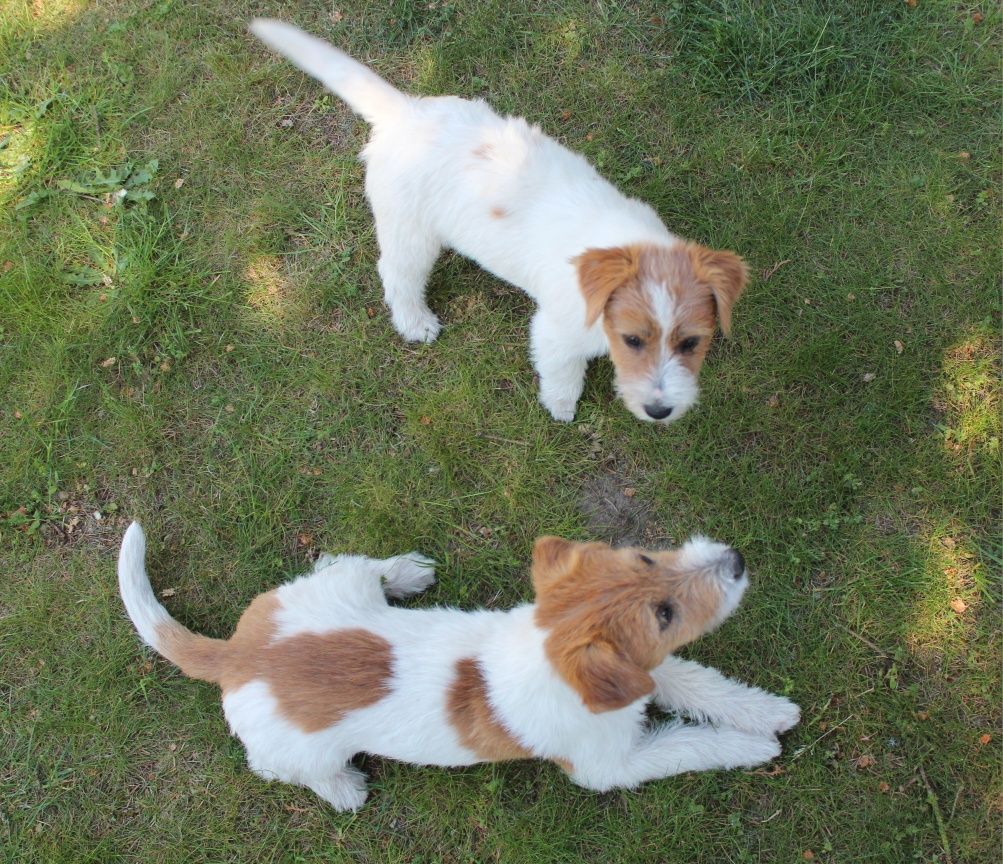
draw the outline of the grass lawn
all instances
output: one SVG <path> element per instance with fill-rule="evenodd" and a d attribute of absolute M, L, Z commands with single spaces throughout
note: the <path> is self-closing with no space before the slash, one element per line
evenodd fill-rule
<path fill-rule="evenodd" d="M 990 862 L 1001 843 L 1000 699 L 1000 13 L 993 3 L 785 0 L 362 2 L 4 0 L 0 23 L 0 862 L 280 862 Z M 226 731 L 215 688 L 191 681 L 141 647 L 117 597 L 113 561 L 128 519 L 141 519 L 151 540 L 150 575 L 176 617 L 207 635 L 227 636 L 250 598 L 305 568 L 319 549 L 382 556 L 417 548 L 441 561 L 440 582 L 416 603 L 506 607 L 530 597 L 526 565 L 537 534 L 669 544 L 700 530 L 738 546 L 751 564 L 754 585 L 737 616 L 685 654 L 799 702 L 804 718 L 767 771 L 691 774 L 599 796 L 575 787 L 554 766 L 529 762 L 444 771 L 364 758 L 372 797 L 358 815 L 337 815 L 305 790 L 257 780 Z M 613 396 L 609 362 L 593 364 L 575 423 L 555 424 L 539 406 L 527 353 L 529 300 L 460 258 L 444 256 L 432 278 L 431 304 L 447 326 L 433 346 L 406 346 L 392 333 L 375 269 L 376 245 L 357 156 L 368 131 L 341 103 L 244 33 L 253 14 L 287 18 L 341 45 L 411 92 L 484 96 L 499 110 L 523 115 L 590 159 L 625 191 L 652 203 L 675 232 L 744 253 L 756 277 L 735 312 L 733 338 L 716 342 L 704 371 L 701 406 L 667 429 L 636 422 Z"/>

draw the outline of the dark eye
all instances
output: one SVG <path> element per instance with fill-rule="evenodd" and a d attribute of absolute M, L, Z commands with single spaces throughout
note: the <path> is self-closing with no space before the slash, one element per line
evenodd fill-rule
<path fill-rule="evenodd" d="M 643 343 L 640 337 L 633 335 L 625 335 L 623 339 L 626 345 L 631 348 L 636 349 L 641 348 Z"/>
<path fill-rule="evenodd" d="M 700 337 L 692 336 L 681 341 L 678 346 L 679 353 L 687 354 L 692 353 L 698 345 L 700 341 Z"/>
<path fill-rule="evenodd" d="M 652 559 L 644 554 L 640 554 L 639 557 L 641 561 L 650 566 L 654 563 Z"/>
<path fill-rule="evenodd" d="M 673 617 L 673 609 L 670 603 L 664 602 L 655 607 L 656 616 L 659 624 L 660 630 L 665 630 L 671 622 Z"/>

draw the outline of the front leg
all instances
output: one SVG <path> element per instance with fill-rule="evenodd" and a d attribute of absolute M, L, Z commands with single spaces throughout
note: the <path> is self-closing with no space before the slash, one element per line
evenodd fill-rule
<path fill-rule="evenodd" d="M 577 403 L 583 390 L 588 358 L 567 341 L 566 328 L 537 312 L 532 321 L 531 332 L 531 353 L 534 367 L 540 378 L 539 400 L 555 420 L 568 422 L 574 419 Z"/>
<path fill-rule="evenodd" d="M 663 727 L 645 733 L 633 748 L 615 763 L 601 758 L 593 761 L 575 762 L 571 780 L 579 785 L 599 791 L 622 787 L 632 788 L 643 782 L 688 772 L 754 766 L 767 762 L 779 755 L 781 747 L 775 737 L 758 735 L 728 727 L 677 724 Z"/>
<path fill-rule="evenodd" d="M 685 714 L 689 717 L 764 735 L 785 732 L 797 724 L 800 718 L 800 711 L 797 705 L 787 699 L 727 678 L 716 670 L 669 655 L 651 674 L 656 686 L 654 697 L 660 707 Z"/>

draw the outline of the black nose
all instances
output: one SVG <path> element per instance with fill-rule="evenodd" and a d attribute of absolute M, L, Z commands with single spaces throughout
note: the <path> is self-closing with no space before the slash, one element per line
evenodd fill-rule
<path fill-rule="evenodd" d="M 746 563 L 742 554 L 736 550 L 732 549 L 731 551 L 732 557 L 731 572 L 734 579 L 736 580 L 740 579 L 746 570 Z"/>
<path fill-rule="evenodd" d="M 671 406 L 664 406 L 657 404 L 644 405 L 645 412 L 652 418 L 656 420 L 660 420 L 666 418 L 672 413 L 673 409 Z"/>

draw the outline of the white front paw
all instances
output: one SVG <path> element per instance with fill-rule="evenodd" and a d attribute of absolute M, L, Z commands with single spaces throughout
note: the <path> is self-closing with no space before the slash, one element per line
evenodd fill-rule
<path fill-rule="evenodd" d="M 417 552 L 410 552 L 396 557 L 385 576 L 385 594 L 398 599 L 422 592 L 435 582 L 435 561 Z"/>
<path fill-rule="evenodd" d="M 403 314 L 393 314 L 393 323 L 396 330 L 404 339 L 410 342 L 416 342 L 431 343 L 436 339 L 441 330 L 441 324 L 438 318 L 431 311 L 427 310 L 416 310 Z"/>
<path fill-rule="evenodd" d="M 801 713 L 798 705 L 783 697 L 772 696 L 772 718 L 769 726 L 776 734 L 780 734 L 791 729 L 800 722 Z"/>
<path fill-rule="evenodd" d="M 735 716 L 727 718 L 726 722 L 748 731 L 760 734 L 780 734 L 794 727 L 800 721 L 800 710 L 797 705 L 784 697 L 764 692 L 757 692 L 754 698 L 748 701 Z"/>
<path fill-rule="evenodd" d="M 574 420 L 577 402 L 575 399 L 563 398 L 555 398 L 541 392 L 540 397 L 540 402 L 555 420 L 562 422 L 569 422 Z"/>
<path fill-rule="evenodd" d="M 752 767 L 770 762 L 781 754 L 781 746 L 778 740 L 774 737 L 749 736 L 749 740 L 746 746 L 746 753 L 743 758 L 742 764 L 748 767 Z"/>

